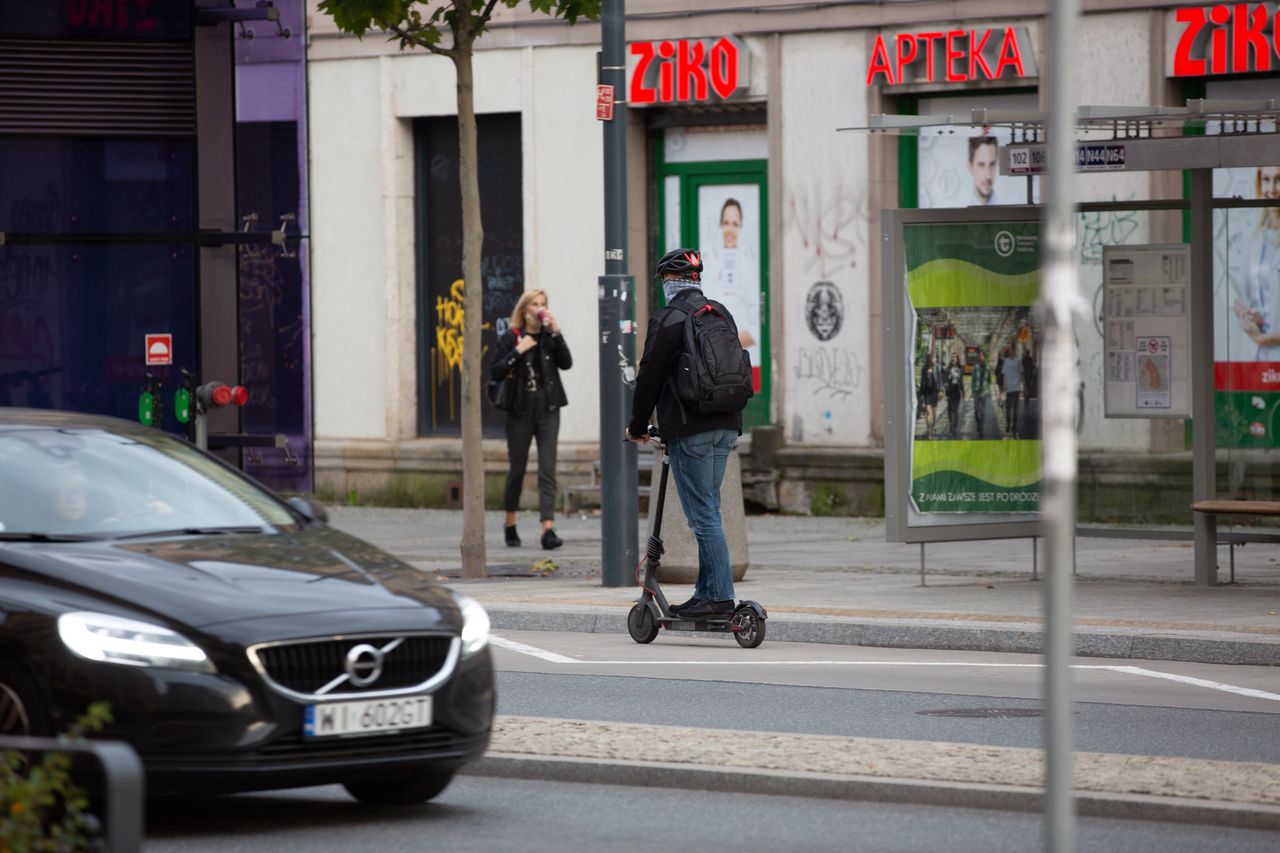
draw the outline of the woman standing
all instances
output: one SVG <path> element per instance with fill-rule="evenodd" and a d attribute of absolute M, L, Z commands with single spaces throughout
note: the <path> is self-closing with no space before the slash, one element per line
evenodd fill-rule
<path fill-rule="evenodd" d="M 921 371 L 917 394 L 918 404 L 925 420 L 925 439 L 931 439 L 935 421 L 935 413 L 940 391 L 933 353 L 927 353 Z"/>
<path fill-rule="evenodd" d="M 560 408 L 568 403 L 558 372 L 571 368 L 572 359 L 555 317 L 547 310 L 547 296 L 543 290 L 533 289 L 523 293 L 512 312 L 509 329 L 498 336 L 490 374 L 492 380 L 501 380 L 510 373 L 516 378 L 513 401 L 505 423 L 510 466 L 505 485 L 503 503 L 505 514 L 504 530 L 506 545 L 515 547 L 521 544 L 516 527 L 516 518 L 531 441 L 537 438 L 539 509 L 543 529 L 541 543 L 544 549 L 554 549 L 563 544 L 554 529 L 556 486 L 556 461 Z"/>
<path fill-rule="evenodd" d="M 946 386 L 945 391 L 948 403 L 948 424 L 949 438 L 958 439 L 961 416 L 960 408 L 963 395 L 963 381 L 964 371 L 960 361 L 958 352 L 952 352 L 951 362 L 946 373 Z"/>

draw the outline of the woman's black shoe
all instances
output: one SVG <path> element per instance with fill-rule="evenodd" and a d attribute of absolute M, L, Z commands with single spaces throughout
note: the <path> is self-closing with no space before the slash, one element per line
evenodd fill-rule
<path fill-rule="evenodd" d="M 541 541 L 542 547 L 547 550 L 551 550 L 561 546 L 563 542 L 556 534 L 554 528 L 549 528 L 544 530 Z"/>
<path fill-rule="evenodd" d="M 516 525 L 504 526 L 505 540 L 506 545 L 512 547 L 518 547 L 522 544 L 518 535 Z"/>
<path fill-rule="evenodd" d="M 699 604 L 703 600 L 695 596 L 682 603 L 671 605 L 668 609 L 673 613 L 677 613 Z"/>

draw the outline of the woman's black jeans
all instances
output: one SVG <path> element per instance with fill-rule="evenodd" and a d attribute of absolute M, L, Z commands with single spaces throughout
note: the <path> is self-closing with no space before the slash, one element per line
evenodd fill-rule
<path fill-rule="evenodd" d="M 503 509 L 508 512 L 517 512 L 529 455 L 531 441 L 536 437 L 538 449 L 538 476 L 540 520 L 554 520 L 556 493 L 556 463 L 559 421 L 559 408 L 547 410 L 544 393 L 540 391 L 527 396 L 528 408 L 524 414 L 508 413 L 506 430 L 510 467 L 504 488 Z"/>

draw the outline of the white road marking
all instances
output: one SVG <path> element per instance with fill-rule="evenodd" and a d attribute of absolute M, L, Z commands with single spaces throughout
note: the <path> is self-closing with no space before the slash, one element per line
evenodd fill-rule
<path fill-rule="evenodd" d="M 492 634 L 489 641 L 494 645 L 554 663 L 578 663 L 583 662 L 576 659 L 503 638 Z"/>
<path fill-rule="evenodd" d="M 609 660 L 577 659 L 491 635 L 491 642 L 497 646 L 554 663 L 585 664 L 611 666 L 858 666 L 911 667 L 996 668 L 1040 669 L 1045 665 L 1040 663 L 968 662 L 964 661 L 889 661 L 855 660 Z M 1112 671 L 1118 673 L 1160 679 L 1264 700 L 1280 701 L 1280 694 L 1198 678 L 1125 665 L 1096 665 L 1074 664 L 1071 669 Z"/>
<path fill-rule="evenodd" d="M 1250 697 L 1276 701 L 1280 701 L 1280 694 L 1213 681 L 1194 677 L 1156 671 L 1133 666 L 1115 665 L 1076 665 L 1075 668 L 1088 669 L 1103 669 L 1123 673 L 1167 680 Z"/>

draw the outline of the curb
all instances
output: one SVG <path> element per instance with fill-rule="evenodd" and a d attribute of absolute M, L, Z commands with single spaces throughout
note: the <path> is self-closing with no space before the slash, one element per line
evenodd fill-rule
<path fill-rule="evenodd" d="M 898 621 L 814 621 L 775 616 L 769 619 L 767 637 L 769 641 L 818 643 L 878 647 L 1035 654 L 1043 652 L 1042 630 L 975 625 L 916 624 Z M 1088 630 L 1074 632 L 1072 654 L 1083 657 L 1158 660 L 1218 664 L 1280 666 L 1280 640 L 1159 633 L 1123 633 Z M 550 631 L 627 634 L 625 612 L 538 611 L 485 605 L 494 630 Z"/>
<path fill-rule="evenodd" d="M 604 761 L 586 758 L 499 753 L 490 753 L 461 769 L 461 774 L 482 777 L 682 789 L 939 806 L 1038 812 L 1043 810 L 1043 789 L 980 783 L 963 783 L 756 769 L 627 760 Z M 1273 831 L 1280 830 L 1280 807 L 1264 805 L 1154 796 L 1076 791 L 1074 801 L 1078 816 L 1219 826 Z"/>

